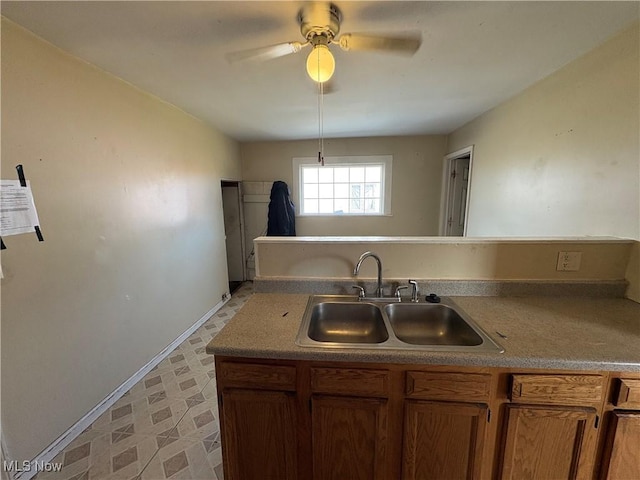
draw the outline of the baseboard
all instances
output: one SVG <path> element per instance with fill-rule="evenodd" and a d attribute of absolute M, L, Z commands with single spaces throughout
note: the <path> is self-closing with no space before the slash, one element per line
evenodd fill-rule
<path fill-rule="evenodd" d="M 30 465 L 18 472 L 6 472 L 10 480 L 30 480 L 40 471 L 50 465 L 52 460 L 100 416 L 106 411 L 128 391 L 193 333 L 224 305 L 231 297 L 227 294 L 226 298 L 217 304 L 201 318 L 133 375 L 117 388 L 64 433 L 54 441 L 30 462 Z M 6 450 L 2 441 L 3 462 L 6 460 Z M 0 467 L 4 470 L 4 462 Z"/>

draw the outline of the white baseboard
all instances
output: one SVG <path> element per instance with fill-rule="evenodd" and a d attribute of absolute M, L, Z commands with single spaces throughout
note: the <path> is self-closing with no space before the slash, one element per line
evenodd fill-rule
<path fill-rule="evenodd" d="M 9 480 L 29 480 L 34 477 L 43 466 L 48 464 L 101 415 L 106 411 L 129 390 L 157 365 L 164 359 L 223 306 L 229 301 L 231 295 L 227 293 L 225 298 L 217 304 L 193 325 L 153 358 L 145 365 L 104 399 L 77 422 L 55 440 L 30 462 L 30 466 L 17 473 L 7 472 Z M 2 443 L 3 461 L 7 460 L 3 441 Z M 5 470 L 2 463 L 0 469 Z"/>

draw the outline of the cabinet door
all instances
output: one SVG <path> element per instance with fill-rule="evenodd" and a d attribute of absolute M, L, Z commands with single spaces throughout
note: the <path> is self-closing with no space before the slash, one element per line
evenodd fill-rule
<path fill-rule="evenodd" d="M 501 478 L 518 480 L 535 479 L 592 479 L 597 433 L 595 426 L 596 414 L 594 409 L 574 407 L 558 407 L 515 405 L 507 405 L 507 427 L 504 439 Z"/>
<path fill-rule="evenodd" d="M 293 393 L 240 390 L 229 390 L 222 393 L 222 425 L 224 465 L 224 475 L 226 480 L 293 480 L 297 478 L 297 453 L 295 397 Z"/>
<path fill-rule="evenodd" d="M 640 479 L 640 412 L 627 412 L 613 411 L 609 426 L 603 461 L 603 473 L 602 478 L 614 480 L 627 479 Z"/>
<path fill-rule="evenodd" d="M 402 478 L 406 480 L 459 479 L 475 479 L 480 478 L 485 426 L 487 419 L 487 405 L 417 401 L 408 400 L 405 404 Z"/>
<path fill-rule="evenodd" d="M 312 430 L 313 476 L 314 480 L 371 480 L 388 478 L 387 413 L 387 400 L 381 399 L 313 395 L 312 400 Z"/>

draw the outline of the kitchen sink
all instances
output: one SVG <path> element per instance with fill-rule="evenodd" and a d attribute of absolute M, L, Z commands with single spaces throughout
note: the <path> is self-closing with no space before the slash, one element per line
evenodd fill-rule
<path fill-rule="evenodd" d="M 404 304 L 387 304 L 384 309 L 394 332 L 398 339 L 409 344 L 422 345 L 451 345 L 474 346 L 481 345 L 483 341 L 482 337 L 451 307 L 446 305 L 422 303 Z"/>
<path fill-rule="evenodd" d="M 491 352 L 500 353 L 504 351 L 502 347 L 494 341 L 461 309 L 449 298 L 443 297 L 441 303 L 434 304 L 423 301 L 417 302 L 401 302 L 394 298 L 359 299 L 355 296 L 339 295 L 315 295 L 310 297 L 296 339 L 296 345 L 307 347 L 330 348 L 360 348 L 441 351 Z"/>
<path fill-rule="evenodd" d="M 386 341 L 389 337 L 384 322 L 381 310 L 374 305 L 369 303 L 346 302 L 342 303 L 329 301 L 312 305 L 308 331 L 308 336 L 313 340 L 321 342 L 360 343 L 380 343 Z"/>

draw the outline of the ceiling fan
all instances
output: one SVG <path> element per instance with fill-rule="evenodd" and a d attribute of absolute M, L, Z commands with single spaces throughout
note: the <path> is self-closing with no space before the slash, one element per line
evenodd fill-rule
<path fill-rule="evenodd" d="M 301 34 L 305 41 L 292 41 L 268 46 L 233 52 L 226 55 L 227 59 L 231 62 L 247 60 L 268 60 L 287 55 L 300 52 L 304 47 L 311 46 L 312 50 L 307 59 L 307 72 L 312 79 L 319 83 L 323 83 L 330 79 L 335 69 L 335 61 L 328 46 L 336 44 L 346 51 L 380 51 L 408 55 L 413 55 L 419 48 L 421 44 L 421 35 L 388 36 L 348 33 L 338 36 L 342 19 L 342 14 L 340 10 L 333 2 L 308 2 L 300 10 L 297 16 Z"/>

